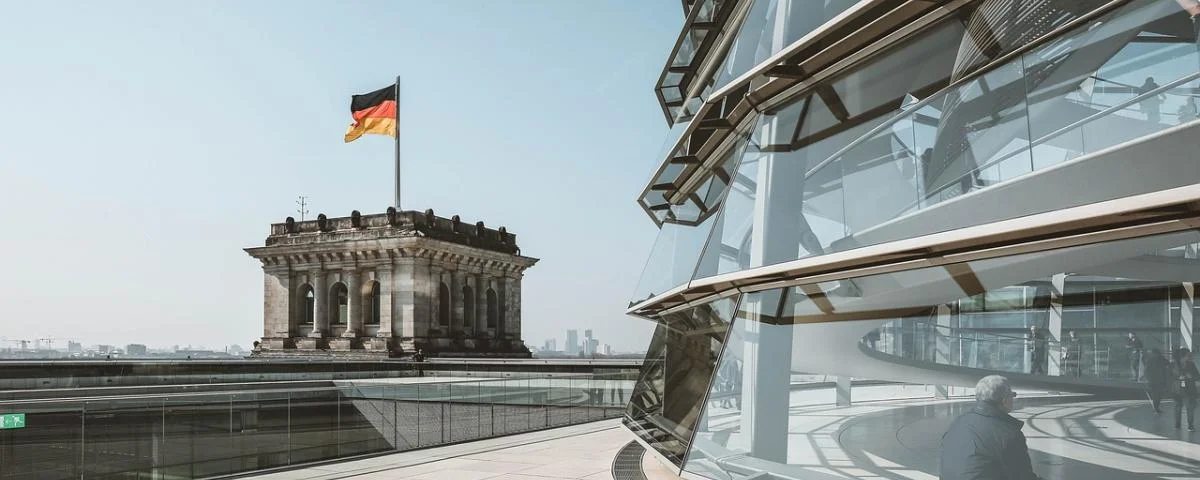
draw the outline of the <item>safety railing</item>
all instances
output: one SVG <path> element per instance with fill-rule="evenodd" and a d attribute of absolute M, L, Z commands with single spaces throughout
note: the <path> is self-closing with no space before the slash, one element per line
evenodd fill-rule
<path fill-rule="evenodd" d="M 21 428 L 0 428 L 0 479 L 187 478 L 219 477 L 252 471 L 373 454 L 396 452 L 619 417 L 624 413 L 636 373 L 470 379 L 441 377 L 335 381 L 328 387 L 255 390 L 251 391 L 105 397 L 65 400 L 0 401 L 0 415 L 22 415 Z"/>
<path fill-rule="evenodd" d="M 1111 367 L 1112 349 L 1108 345 L 1082 339 L 1061 341 L 1050 339 L 1044 330 L 1040 338 L 950 327 L 925 320 L 903 319 L 891 322 L 863 337 L 862 344 L 871 350 L 911 361 L 994 371 L 1111 380 L 1127 373 L 1114 371 Z"/>
<path fill-rule="evenodd" d="M 882 122 L 806 170 L 805 201 L 819 203 L 823 219 L 842 224 L 843 236 L 850 237 L 901 217 L 985 187 L 1002 183 L 1199 119 L 1196 100 L 1200 93 L 1200 57 L 1193 43 L 1169 42 L 1097 54 L 1100 45 L 1119 44 L 1128 34 L 1113 22 L 1078 28 L 1049 45 L 1026 52 L 982 74 L 904 107 L 898 115 Z M 1170 13 L 1147 7 L 1113 13 L 1121 21 L 1151 23 Z M 864 237 L 861 242 L 880 241 Z"/>

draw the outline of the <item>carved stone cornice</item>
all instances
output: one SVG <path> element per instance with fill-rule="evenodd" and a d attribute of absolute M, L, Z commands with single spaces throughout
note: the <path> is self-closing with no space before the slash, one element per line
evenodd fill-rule
<path fill-rule="evenodd" d="M 393 264 L 399 260 L 424 259 L 450 270 L 481 272 L 519 273 L 537 263 L 538 259 L 495 251 L 426 237 L 400 236 L 391 238 L 369 239 L 331 239 L 321 242 L 294 244 L 280 244 L 244 249 L 247 253 L 262 262 L 264 270 L 276 271 L 321 269 L 328 270 L 339 270 Z"/>

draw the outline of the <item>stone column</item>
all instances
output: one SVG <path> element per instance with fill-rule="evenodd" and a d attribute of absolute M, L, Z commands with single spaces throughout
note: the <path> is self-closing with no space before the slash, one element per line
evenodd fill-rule
<path fill-rule="evenodd" d="M 519 272 L 516 277 L 510 280 L 510 291 L 508 299 L 507 315 L 505 319 L 505 333 L 513 340 L 521 340 L 521 301 L 522 303 L 521 288 L 522 276 Z"/>
<path fill-rule="evenodd" d="M 358 271 L 354 270 L 343 271 L 343 275 L 347 290 L 347 310 L 346 329 L 342 336 L 348 338 L 356 337 L 360 333 L 362 326 L 362 289 Z"/>
<path fill-rule="evenodd" d="M 271 338 L 279 339 L 291 337 L 295 323 L 294 318 L 294 289 L 292 285 L 290 272 L 285 269 L 264 271 L 264 340 Z M 283 348 L 283 341 L 270 341 L 271 345 L 267 345 L 268 348 Z"/>
<path fill-rule="evenodd" d="M 1062 327 L 1064 312 L 1064 298 L 1066 274 L 1062 273 L 1051 276 L 1051 282 L 1050 301 L 1047 328 L 1048 343 L 1046 353 L 1048 358 L 1047 375 L 1052 376 L 1058 376 L 1062 374 L 1062 367 L 1061 363 L 1062 353 L 1061 341 L 1063 337 Z"/>
<path fill-rule="evenodd" d="M 317 338 L 324 337 L 329 331 L 329 319 L 328 290 L 327 277 L 324 271 L 320 270 L 314 270 L 310 275 L 314 292 L 314 319 L 313 330 L 309 336 Z"/>
<path fill-rule="evenodd" d="M 515 314 L 513 296 L 515 288 L 515 279 L 507 275 L 501 278 L 502 291 L 500 293 L 498 303 L 503 306 L 501 309 L 503 313 L 498 320 L 496 329 L 497 333 L 497 338 L 508 338 L 509 331 L 509 327 L 511 323 L 510 318 Z"/>
<path fill-rule="evenodd" d="M 450 298 L 442 299 L 439 294 L 441 285 L 446 283 L 449 288 L 446 271 L 441 265 L 431 265 L 430 270 L 430 277 L 431 281 L 430 290 L 430 315 L 428 325 L 429 330 L 434 328 L 444 330 L 449 329 L 449 324 L 442 326 L 440 318 L 441 305 L 443 301 L 449 302 Z M 425 334 L 428 335 L 428 329 Z"/>
<path fill-rule="evenodd" d="M 451 324 L 450 329 L 447 333 L 447 336 L 453 338 L 453 332 L 464 330 L 465 312 L 465 301 L 463 289 L 466 284 L 466 274 L 460 270 L 454 270 L 451 275 L 450 295 L 452 300 L 451 319 Z"/>
<path fill-rule="evenodd" d="M 474 275 L 475 291 L 476 298 L 475 303 L 476 310 L 475 317 L 475 324 L 471 327 L 476 334 L 487 331 L 487 301 L 488 279 L 481 273 Z"/>
<path fill-rule="evenodd" d="M 412 259 L 401 264 L 398 268 L 398 286 L 401 297 L 397 301 L 397 308 L 402 312 L 403 323 L 399 330 L 402 342 L 401 347 L 409 351 L 415 349 L 415 339 L 426 337 L 436 315 L 436 298 L 438 277 L 433 273 L 429 259 Z"/>
<path fill-rule="evenodd" d="M 376 336 L 382 338 L 391 337 L 393 332 L 393 291 L 395 290 L 394 277 L 395 265 L 392 264 L 378 266 L 376 276 L 379 283 L 379 289 L 380 315 L 378 329 Z"/>
<path fill-rule="evenodd" d="M 497 316 L 494 328 L 495 339 L 503 338 L 504 325 L 508 309 L 508 278 L 505 274 L 496 278 L 497 306 Z"/>

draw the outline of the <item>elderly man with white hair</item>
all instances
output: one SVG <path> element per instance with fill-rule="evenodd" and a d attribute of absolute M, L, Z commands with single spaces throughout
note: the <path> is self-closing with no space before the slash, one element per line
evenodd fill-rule
<path fill-rule="evenodd" d="M 1033 472 L 1025 437 L 1021 431 L 1024 423 L 1010 415 L 1016 395 L 1005 376 L 991 375 L 980 380 L 975 387 L 976 403 L 973 409 L 954 420 L 942 439 L 940 478 L 946 480 L 1035 480 L 1040 478 Z"/>

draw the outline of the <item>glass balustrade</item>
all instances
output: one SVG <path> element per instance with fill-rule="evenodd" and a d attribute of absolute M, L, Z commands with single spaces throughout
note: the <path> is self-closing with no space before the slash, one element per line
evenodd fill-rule
<path fill-rule="evenodd" d="M 587 375 L 533 376 L 482 379 L 445 377 L 338 381 L 329 387 L 291 388 L 213 393 L 148 395 L 101 398 L 0 401 L 0 414 L 25 413 L 24 428 L 0 429 L 0 479 L 187 478 L 215 477 L 312 462 L 415 449 L 619 417 L 624 411 L 636 377 L 636 372 Z"/>

